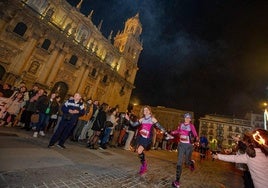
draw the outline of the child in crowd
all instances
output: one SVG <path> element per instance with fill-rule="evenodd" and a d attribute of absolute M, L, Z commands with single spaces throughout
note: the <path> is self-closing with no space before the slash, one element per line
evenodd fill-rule
<path fill-rule="evenodd" d="M 22 109 L 25 103 L 24 102 L 23 97 L 23 93 L 19 93 L 19 92 L 10 98 L 6 98 L 5 102 L 0 107 L 1 110 L 0 113 L 1 118 L 0 116 L 1 121 L 0 126 L 5 125 L 11 126 L 11 125 L 14 121 L 16 117 Z"/>

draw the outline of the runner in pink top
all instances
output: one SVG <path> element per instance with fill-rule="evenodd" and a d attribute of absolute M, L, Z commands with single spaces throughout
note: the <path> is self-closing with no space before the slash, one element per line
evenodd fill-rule
<path fill-rule="evenodd" d="M 197 141 L 198 137 L 196 130 L 193 124 L 191 124 L 191 114 L 187 113 L 184 116 L 184 123 L 182 123 L 178 126 L 177 130 L 172 131 L 170 135 L 179 135 L 180 137 L 180 141 L 178 145 L 178 159 L 176 171 L 176 180 L 172 182 L 172 186 L 177 188 L 180 187 L 180 178 L 182 171 L 182 165 L 184 157 L 185 155 L 185 161 L 186 163 L 189 167 L 192 172 L 195 169 L 194 162 L 191 158 L 193 150 L 193 145 L 192 145 L 194 141 Z"/>
<path fill-rule="evenodd" d="M 166 131 L 152 114 L 151 108 L 148 106 L 144 106 L 141 110 L 140 116 L 141 118 L 136 122 L 132 122 L 126 114 L 126 118 L 131 121 L 129 122 L 134 126 L 139 126 L 137 140 L 137 150 L 139 157 L 141 161 L 141 165 L 139 173 L 140 175 L 144 174 L 147 170 L 147 164 L 145 158 L 144 150 L 148 150 L 152 142 L 153 131 L 153 127 L 155 127 L 159 129 L 170 139 L 174 138 L 166 132 Z"/>

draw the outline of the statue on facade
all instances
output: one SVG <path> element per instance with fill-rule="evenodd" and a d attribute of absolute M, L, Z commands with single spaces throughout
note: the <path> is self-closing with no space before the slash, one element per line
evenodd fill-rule
<path fill-rule="evenodd" d="M 68 23 L 64 29 L 64 33 L 68 34 L 68 33 L 72 26 L 71 23 Z"/>
<path fill-rule="evenodd" d="M 84 32 L 81 37 L 80 42 L 82 45 L 86 40 L 86 34 Z"/>
<path fill-rule="evenodd" d="M 54 8 L 49 8 L 47 12 L 46 11 L 45 20 L 51 21 L 50 20 L 52 17 L 55 11 L 54 12 Z"/>

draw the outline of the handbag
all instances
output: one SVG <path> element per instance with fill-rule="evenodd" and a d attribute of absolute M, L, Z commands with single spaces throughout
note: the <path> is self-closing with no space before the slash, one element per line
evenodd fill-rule
<path fill-rule="evenodd" d="M 53 119 L 57 119 L 57 114 L 52 114 L 50 118 Z"/>
<path fill-rule="evenodd" d="M 31 122 L 34 123 L 38 123 L 39 119 L 39 114 L 37 113 L 35 113 L 31 115 Z"/>

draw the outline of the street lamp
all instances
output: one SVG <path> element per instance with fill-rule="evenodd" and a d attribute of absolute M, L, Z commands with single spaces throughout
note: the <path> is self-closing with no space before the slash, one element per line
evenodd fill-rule
<path fill-rule="evenodd" d="M 268 116 L 267 105 L 268 105 L 265 101 L 264 105 L 265 109 L 264 110 L 264 129 L 267 130 L 267 126 Z"/>

